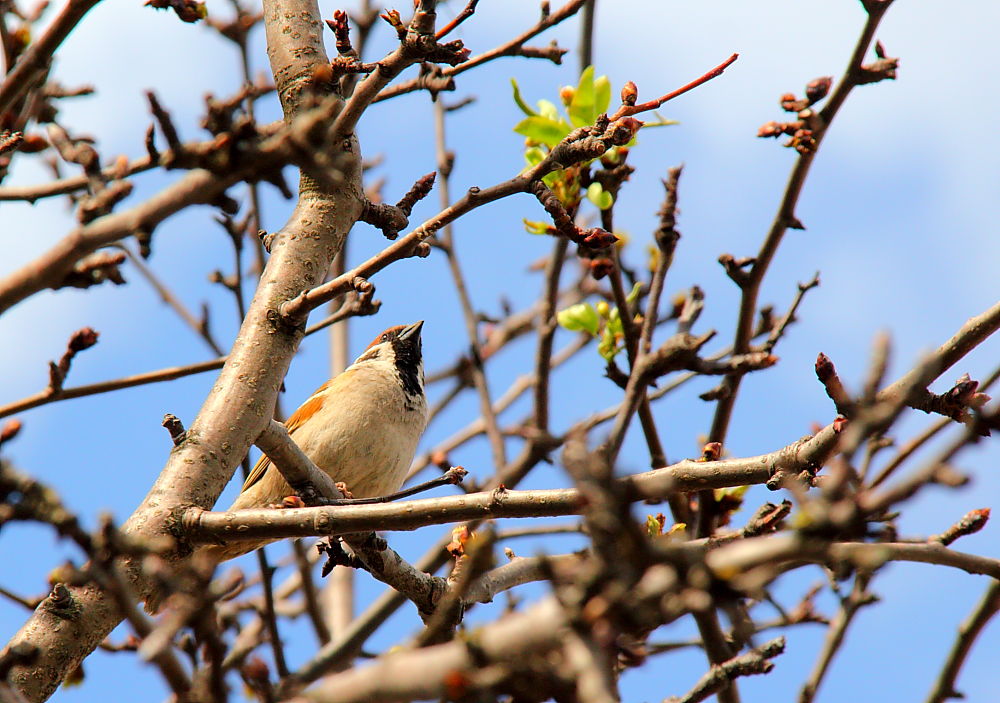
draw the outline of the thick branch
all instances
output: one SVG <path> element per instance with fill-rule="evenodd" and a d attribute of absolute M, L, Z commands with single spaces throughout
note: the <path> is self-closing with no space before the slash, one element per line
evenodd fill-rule
<path fill-rule="evenodd" d="M 360 213 L 362 197 L 356 142 L 347 142 L 340 185 L 327 191 L 303 180 L 299 201 L 289 221 L 275 239 L 257 291 L 222 372 L 180 447 L 176 447 L 147 497 L 123 527 L 125 534 L 155 536 L 169 531 L 175 510 L 183 505 L 212 506 L 232 475 L 235 468 L 268 421 L 290 361 L 304 330 L 284 327 L 274 313 L 285 300 L 318 283 Z M 9 677 L 29 701 L 44 700 L 62 680 L 118 623 L 122 615 L 104 591 L 92 585 L 69 588 L 79 608 L 77 617 L 69 622 L 40 608 L 12 640 L 37 645 L 41 653 L 34 663 L 14 667 Z M 318 10 L 312 0 L 265 0 L 265 10 L 268 44 L 287 120 L 299 109 L 289 93 L 288 71 L 295 77 L 326 60 L 322 45 Z M 143 225 L 135 211 L 101 218 L 88 225 L 88 235 L 76 237 L 62 247 L 74 254 L 80 238 L 88 245 L 123 235 L 108 223 Z M 46 276 L 4 288 L 3 299 L 7 306 L 46 285 Z M 235 182 L 242 174 L 218 180 L 206 172 L 196 171 L 181 180 L 188 187 L 214 188 L 218 182 Z M 162 218 L 171 211 L 161 195 L 145 204 L 149 216 Z M 44 258 L 49 277 L 63 265 L 62 253 Z M 147 586 L 134 560 L 128 573 L 142 594 Z"/>
<path fill-rule="evenodd" d="M 479 629 L 474 633 L 475 649 L 469 647 L 465 638 L 444 644 L 381 657 L 373 666 L 360 667 L 332 676 L 300 698 L 291 699 L 295 703 L 317 702 L 330 703 L 436 699 L 449 696 L 448 682 L 455 675 L 463 675 L 471 684 L 473 675 L 486 664 L 525 658 L 533 653 L 546 651 L 559 645 L 567 627 L 566 616 L 555 598 L 549 597 L 525 612 L 517 613 Z"/>
<path fill-rule="evenodd" d="M 107 381 L 75 387 L 65 388 L 54 394 L 47 390 L 0 407 L 0 418 L 53 402 L 109 392 L 121 389 L 176 379 L 222 368 L 228 357 L 225 356 L 184 366 L 172 367 Z M 306 329 L 305 336 L 307 337 L 331 325 L 354 315 L 369 315 L 378 310 L 378 301 L 372 301 L 350 295 L 337 311 Z"/>
<path fill-rule="evenodd" d="M 244 510 L 233 512 L 209 512 L 199 508 L 191 508 L 184 512 L 182 522 L 187 538 L 193 542 L 211 542 L 221 538 L 225 540 L 338 535 L 373 530 L 411 530 L 422 526 L 488 518 L 553 516 L 579 514 L 583 506 L 577 489 L 522 490 L 502 490 L 397 503 L 275 510 L 269 509 Z M 662 499 L 671 493 L 680 493 L 742 485 L 763 484 L 781 472 L 793 474 L 820 463 L 829 438 L 825 431 L 813 437 L 799 441 L 770 454 L 753 457 L 706 462 L 686 460 L 671 466 L 621 478 L 631 501 Z"/>

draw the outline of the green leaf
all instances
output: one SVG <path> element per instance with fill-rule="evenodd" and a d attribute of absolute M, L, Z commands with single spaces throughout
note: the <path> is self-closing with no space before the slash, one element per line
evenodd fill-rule
<path fill-rule="evenodd" d="M 537 102 L 539 115 L 555 121 L 561 121 L 558 109 L 554 103 L 544 99 L 542 99 Z"/>
<path fill-rule="evenodd" d="M 610 193 L 604 190 L 600 183 L 594 182 L 587 189 L 586 196 L 593 204 L 601 210 L 607 210 L 613 203 L 613 198 Z"/>
<path fill-rule="evenodd" d="M 592 124 L 596 117 L 595 110 L 595 91 L 594 70 L 593 66 L 588 66 L 582 73 L 571 103 L 567 109 L 573 127 L 579 127 Z"/>
<path fill-rule="evenodd" d="M 609 107 L 611 98 L 611 85 L 607 76 L 599 76 L 594 83 L 594 103 L 595 117 L 607 111 Z"/>
<path fill-rule="evenodd" d="M 623 335 L 623 330 L 621 320 L 620 313 L 617 307 L 613 307 L 607 319 L 607 325 L 606 330 L 613 335 Z"/>
<path fill-rule="evenodd" d="M 716 489 L 715 488 L 713 496 L 717 502 L 727 497 L 728 497 L 737 502 L 741 501 L 749 488 L 748 484 L 743 486 L 740 486 Z"/>
<path fill-rule="evenodd" d="M 518 83 L 514 78 L 511 78 L 511 83 L 513 91 L 513 99 L 517 106 L 528 116 L 533 116 L 537 115 L 536 111 L 526 104 L 521 95 Z"/>
<path fill-rule="evenodd" d="M 552 189 L 557 181 L 558 181 L 563 177 L 564 171 L 555 171 L 548 174 L 542 178 L 543 183 L 549 188 Z"/>
<path fill-rule="evenodd" d="M 663 515 L 647 515 L 646 522 L 646 530 L 647 534 L 650 538 L 657 537 L 663 534 L 664 523 L 661 519 Z"/>
<path fill-rule="evenodd" d="M 637 300 L 639 296 L 642 289 L 642 283 L 637 281 L 634 285 L 632 289 L 626 297 L 626 301 L 631 304 Z"/>
<path fill-rule="evenodd" d="M 570 131 L 570 127 L 564 120 L 555 120 L 539 115 L 525 118 L 515 126 L 514 131 L 536 142 L 553 147 L 561 141 Z"/>
<path fill-rule="evenodd" d="M 608 362 L 612 361 L 619 351 L 617 347 L 615 336 L 606 328 L 602 335 L 601 340 L 598 346 L 598 353 Z"/>
<path fill-rule="evenodd" d="M 571 103 L 567 109 L 572 125 L 576 127 L 584 126 L 593 124 L 599 115 L 607 111 L 611 98 L 611 88 L 609 79 L 605 76 L 601 76 L 595 79 L 593 66 L 588 66 L 582 73 Z"/>
<path fill-rule="evenodd" d="M 557 321 L 560 326 L 570 331 L 585 331 L 594 336 L 598 334 L 600 319 L 598 314 L 590 303 L 580 303 L 569 307 L 557 313 Z"/>
<path fill-rule="evenodd" d="M 682 541 L 686 541 L 685 534 L 687 530 L 687 523 L 682 522 L 673 524 L 664 536 L 668 539 L 676 539 Z"/>
<path fill-rule="evenodd" d="M 528 166 L 534 166 L 541 162 L 545 157 L 546 153 L 540 147 L 530 147 L 525 150 L 524 155 L 525 160 Z"/>
<path fill-rule="evenodd" d="M 548 223 L 539 221 L 531 221 L 523 218 L 523 223 L 527 232 L 536 235 L 543 235 L 548 234 L 550 225 Z"/>

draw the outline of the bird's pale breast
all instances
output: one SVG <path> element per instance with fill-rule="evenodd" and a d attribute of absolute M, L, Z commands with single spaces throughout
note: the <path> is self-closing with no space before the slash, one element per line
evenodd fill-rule
<path fill-rule="evenodd" d="M 368 364 L 355 367 L 334 379 L 322 395 L 323 404 L 290 435 L 304 452 L 336 481 L 345 483 L 355 497 L 372 497 L 391 493 L 401 486 L 416 450 L 417 444 L 426 424 L 426 403 L 423 397 L 408 397 L 393 375 L 395 371 L 388 364 Z M 260 480 L 242 494 L 231 508 L 255 507 L 279 502 L 292 491 L 272 465 Z M 345 389 L 350 375 L 350 390 Z"/>

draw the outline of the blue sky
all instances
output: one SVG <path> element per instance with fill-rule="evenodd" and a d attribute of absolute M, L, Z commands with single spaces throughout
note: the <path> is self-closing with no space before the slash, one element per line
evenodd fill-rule
<path fill-rule="evenodd" d="M 993 66 L 1000 7 L 984 0 L 948 4 L 899 1 L 889 10 L 879 35 L 891 56 L 901 56 L 900 79 L 855 90 L 824 142 L 797 210 L 808 230 L 789 232 L 764 286 L 761 300 L 785 309 L 800 282 L 821 270 L 822 286 L 808 295 L 797 323 L 777 350 L 780 364 L 745 381 L 726 448 L 734 455 L 752 455 L 784 446 L 834 414 L 811 369 L 818 351 L 830 355 L 848 386 L 859 387 L 877 331 L 892 333 L 892 378 L 997 299 L 997 135 L 986 118 L 998 109 Z M 736 50 L 742 58 L 721 77 L 662 110 L 681 125 L 644 132 L 629 159 L 638 168 L 616 207 L 616 223 L 633 238 L 625 257 L 641 266 L 668 167 L 684 162 L 679 227 L 683 236 L 666 284 L 671 295 L 698 283 L 708 295 L 699 329 L 718 328 L 717 346 L 728 345 L 739 295 L 715 260 L 725 251 L 739 257 L 755 254 L 776 208 L 794 153 L 754 136 L 760 123 L 783 119 L 777 98 L 819 76 L 842 73 L 864 19 L 860 3 L 795 0 L 767 3 L 599 2 L 594 64 L 617 91 L 625 80 L 635 80 L 642 101 L 686 83 Z M 127 1 L 107 0 L 65 42 L 55 73 L 64 84 L 94 83 L 101 97 L 64 102 L 64 124 L 95 136 L 103 158 L 140 155 L 149 119 L 142 90 L 154 86 L 186 140 L 204 136 L 197 124 L 206 91 L 229 96 L 237 87 L 238 56 L 209 30 Z M 52 483 L 90 525 L 102 510 L 123 521 L 159 472 L 171 444 L 159 421 L 169 411 L 190 424 L 215 376 L 207 375 L 48 406 L 21 414 L 25 428 L 4 454 L 24 470 Z M 0 346 L 0 403 L 36 392 L 47 384 L 46 360 L 58 358 L 71 332 L 88 324 L 102 333 L 99 345 L 77 357 L 68 383 L 75 385 L 208 358 L 207 349 L 127 267 L 128 287 L 42 293 L 3 315 L 0 330 L 9 343 Z M 871 587 L 885 602 L 861 613 L 818 700 L 879 700 L 889 684 L 901 700 L 925 695 L 959 623 L 986 587 L 985 579 L 919 565 L 886 568 Z M 463 76 L 451 100 L 474 94 L 478 102 L 450 116 L 448 145 L 458 152 L 452 193 L 505 180 L 521 168 L 521 139 L 510 130 L 521 116 L 509 96 L 509 78 L 516 77 L 527 100 L 554 99 L 560 85 L 575 83 L 579 64 L 571 53 L 562 67 L 520 59 L 501 60 Z M 485 207 L 456 224 L 457 245 L 477 309 L 496 315 L 505 296 L 520 308 L 536 296 L 541 279 L 525 265 L 549 251 L 550 241 L 523 233 L 521 218 L 541 219 L 541 208 L 525 196 Z M 389 324 L 424 319 L 427 367 L 440 368 L 465 348 L 465 333 L 441 257 L 396 264 L 374 278 L 383 306 L 379 316 L 351 323 L 353 354 Z M 208 302 L 216 335 L 227 348 L 237 325 L 229 293 L 207 283 L 208 272 L 230 266 L 229 242 L 206 208 L 171 218 L 156 231 L 152 264 L 193 310 Z M 425 94 L 374 105 L 359 131 L 364 155 L 386 158 L 372 176 L 386 178 L 385 195 L 394 200 L 419 176 L 435 168 L 431 105 Z M 910 504 L 900 526 L 913 535 L 939 532 L 969 509 L 990 506 L 997 494 L 997 447 L 985 444 L 964 453 L 958 463 L 975 478 L 965 490 L 928 489 Z M 0 275 L 29 261 L 64 236 L 74 223 L 64 201 L 48 200 L 34 206 L 2 203 L 6 251 Z M 3 585 L 25 595 L 43 592 L 45 574 L 65 556 L 78 556 L 43 529 L 13 524 L 0 534 Z M 88 661 L 85 686 L 56 693 L 57 701 L 133 700 L 138 689 L 154 700 L 162 698 L 163 686 L 153 670 L 100 653 Z M 620 391 L 601 378 L 602 361 L 586 351 L 553 378 L 555 430 L 616 400 Z M 655 408 L 670 460 L 696 455 L 713 408 L 696 397 L 713 383 L 699 379 Z M 690 651 L 659 660 L 622 680 L 629 701 L 657 700 L 685 691 L 705 670 L 701 652 Z M 773 674 L 743 682 L 746 700 L 794 695 L 823 638 L 819 627 L 794 630 Z M 476 54 L 529 27 L 538 13 L 535 3 L 484 2 L 458 33 Z M 305 342 L 287 378 L 286 408 L 299 404 L 329 373 L 326 340 L 322 334 Z M 970 700 L 984 699 L 996 679 L 986 653 L 1000 646 L 1000 633 L 987 630 L 959 681 Z M 497 395 L 530 366 L 531 346 L 518 343 L 491 363 L 489 382 Z M 992 339 L 948 373 L 935 388 L 941 391 L 965 370 L 977 379 L 993 370 L 1000 344 Z M 422 446 L 430 447 L 462 426 L 478 407 L 469 395 L 431 426 Z M 350 258 L 356 262 L 385 246 L 380 234 L 360 224 L 350 238 Z M 387 647 L 414 630 L 418 618 L 406 607 L 371 645 Z M 389 537 L 402 554 L 415 558 L 441 531 L 433 528 Z M 481 478 L 488 475 L 489 449 L 477 441 L 451 457 Z M 957 544 L 957 548 L 1000 558 L 993 525 Z M 278 229 L 292 206 L 265 185 L 264 226 Z M 790 604 L 823 574 L 812 568 L 776 589 Z M 292 665 L 315 651 L 307 628 L 288 628 Z M 640 437 L 631 435 L 619 470 L 642 470 L 648 465 Z M 178 177 L 171 173 L 136 177 L 135 203 Z M 0 601 L 0 640 L 15 632 L 26 613 Z M 8 184 L 42 182 L 46 169 L 20 159 Z M 516 545 L 520 554 L 574 549 L 574 538 L 551 538 L 548 543 Z M 526 485 L 545 488 L 565 482 L 558 468 L 542 467 Z M 576 48 L 576 21 L 538 39 Z M 690 624 L 680 623 L 655 634 L 658 642 L 691 636 Z M 915 413 L 900 425 L 904 439 L 930 421 Z M 255 70 L 267 70 L 261 31 L 255 34 Z M 414 223 L 435 213 L 435 193 L 414 211 Z M 380 591 L 361 573 L 359 599 L 369 599 Z M 775 497 L 760 486 L 748 494 L 751 506 Z M 388 48 L 391 33 L 380 30 L 373 50 Z M 521 402 L 503 418 L 514 423 L 528 407 Z M 209 10 L 225 16 L 229 4 L 210 1 Z M 278 115 L 270 103 L 261 107 L 261 120 Z M 451 2 L 440 13 L 446 18 L 464 3 Z M 472 621 L 488 618 L 489 609 L 476 609 Z M 339 6 L 323 3 L 325 18 Z"/>

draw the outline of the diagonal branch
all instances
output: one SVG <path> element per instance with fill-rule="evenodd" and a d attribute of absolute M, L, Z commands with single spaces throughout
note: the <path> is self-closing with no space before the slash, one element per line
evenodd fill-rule
<path fill-rule="evenodd" d="M 361 211 L 360 169 L 357 142 L 348 140 L 339 185 L 324 187 L 304 176 L 300 185 L 300 198 L 289 221 L 276 237 L 258 289 L 221 373 L 180 447 L 175 448 L 150 492 L 122 529 L 132 536 L 154 536 L 169 532 L 175 510 L 182 505 L 213 506 L 255 436 L 264 428 L 286 372 L 305 330 L 282 326 L 274 316 L 276 308 L 306 287 L 317 285 Z M 39 609 L 12 639 L 37 645 L 41 654 L 32 663 L 15 666 L 8 677 L 23 695 L 33 702 L 46 698 L 72 669 L 100 643 L 122 618 L 119 610 L 101 587 L 91 584 L 69 588 L 79 616 L 67 622 Z M 302 83 L 320 63 L 325 63 L 318 9 L 312 0 L 264 0 L 265 25 L 273 70 L 286 117 L 290 121 L 303 110 Z M 75 237 L 66 247 L 73 251 L 82 239 L 88 246 L 103 238 L 121 236 L 120 231 L 108 226 L 109 219 L 124 225 L 128 216 L 119 214 L 95 220 L 89 227 L 99 228 L 92 236 Z M 2 299 L 6 306 L 45 286 L 45 278 L 5 289 Z M 181 180 L 188 188 L 198 185 L 208 190 L 230 180 L 197 170 Z M 126 562 L 127 574 L 141 594 L 149 588 L 138 561 Z M 154 218 L 170 214 L 162 197 L 145 204 Z M 57 272 L 62 258 L 46 260 Z"/>
<path fill-rule="evenodd" d="M 767 235 L 741 288 L 741 302 L 734 338 L 734 353 L 740 354 L 749 350 L 757 308 L 757 301 L 763 280 L 788 228 L 802 229 L 801 225 L 794 212 L 817 150 L 831 123 L 851 90 L 859 84 L 859 69 L 881 19 L 892 1 L 885 2 L 873 3 L 878 8 L 869 14 L 846 71 L 822 113 L 821 128 L 814 132 L 815 146 L 798 157 L 790 175 L 780 205 Z M 735 374 L 726 378 L 725 392 L 720 394 L 708 440 L 724 443 L 742 375 Z"/>
<path fill-rule="evenodd" d="M 976 640 L 990 621 L 1000 610 L 1000 581 L 995 581 L 988 586 L 975 610 L 961 624 L 953 646 L 928 698 L 926 703 L 945 703 L 947 700 L 965 698 L 955 687 L 958 675 Z"/>
<path fill-rule="evenodd" d="M 697 703 L 720 691 L 737 677 L 769 673 L 775 665 L 770 660 L 784 652 L 785 639 L 782 635 L 748 652 L 716 665 L 698 681 L 692 689 L 682 697 L 671 697 L 664 703 Z"/>
<path fill-rule="evenodd" d="M 8 111 L 48 70 L 54 53 L 87 12 L 98 4 L 99 0 L 68 0 L 66 5 L 38 41 L 32 43 L 28 49 L 18 60 L 12 70 L 9 66 L 8 72 L 0 88 L 0 113 Z"/>

